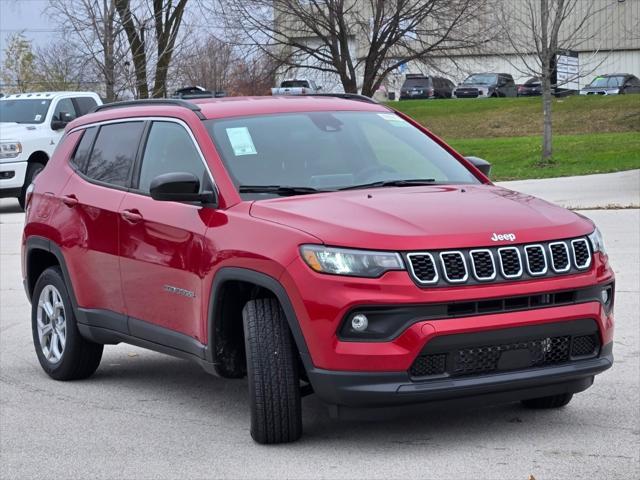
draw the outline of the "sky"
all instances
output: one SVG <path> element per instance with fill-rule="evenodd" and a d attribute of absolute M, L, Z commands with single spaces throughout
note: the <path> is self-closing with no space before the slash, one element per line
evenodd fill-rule
<path fill-rule="evenodd" d="M 48 0 L 0 0 L 0 62 L 4 60 L 4 50 L 6 46 L 6 41 L 8 36 L 24 30 L 24 35 L 33 42 L 34 46 L 46 44 L 47 41 L 55 31 L 55 25 L 47 17 L 44 13 L 44 11 L 48 4 Z"/>

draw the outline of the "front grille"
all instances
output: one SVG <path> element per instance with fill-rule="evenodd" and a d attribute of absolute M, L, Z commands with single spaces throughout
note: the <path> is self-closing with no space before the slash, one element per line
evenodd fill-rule
<path fill-rule="evenodd" d="M 410 267 L 415 278 L 416 278 L 422 283 L 427 284 L 437 282 L 438 276 L 433 256 L 428 253 L 417 253 L 408 255 Z"/>
<path fill-rule="evenodd" d="M 434 354 L 432 355 L 427 355 L 420 357 L 420 361 L 416 361 L 411 368 L 411 375 L 417 377 L 437 375 L 445 374 L 446 368 L 446 362 L 447 354 Z"/>
<path fill-rule="evenodd" d="M 578 239 L 572 241 L 573 260 L 577 268 L 582 269 L 589 268 L 591 261 L 591 254 L 587 240 L 583 239 Z"/>
<path fill-rule="evenodd" d="M 496 272 L 493 256 L 490 250 L 484 250 L 474 250 L 470 252 L 472 267 L 475 278 L 480 281 L 494 280 Z"/>
<path fill-rule="evenodd" d="M 544 275 L 547 271 L 547 265 L 545 251 L 542 245 L 529 245 L 525 247 L 526 262 L 528 273 L 533 276 Z"/>
<path fill-rule="evenodd" d="M 596 335 L 587 335 L 583 336 L 578 336 L 573 339 L 571 354 L 574 356 L 578 356 L 593 355 L 598 347 L 598 339 Z"/>
<path fill-rule="evenodd" d="M 522 273 L 522 267 L 519 250 L 514 247 L 507 247 L 498 249 L 502 274 L 506 278 L 518 278 Z"/>
<path fill-rule="evenodd" d="M 440 256 L 442 263 L 444 275 L 450 283 L 464 282 L 468 277 L 465 260 L 461 252 L 442 252 Z"/>
<path fill-rule="evenodd" d="M 586 270 L 591 266 L 592 252 L 587 238 L 580 238 L 570 240 L 533 244 L 477 249 L 467 249 L 425 252 L 411 252 L 406 254 L 410 273 L 414 280 L 421 285 L 439 285 L 469 283 L 474 284 L 490 281 L 500 282 L 535 278 L 554 275 L 575 273 Z"/>
<path fill-rule="evenodd" d="M 551 253 L 551 263 L 554 271 L 558 272 L 562 272 L 567 271 L 570 267 L 568 251 L 567 245 L 563 242 L 557 242 L 555 243 L 551 243 L 549 246 Z"/>
<path fill-rule="evenodd" d="M 568 333 L 561 334 L 557 331 L 563 326 L 556 325 L 555 334 L 548 336 L 541 335 L 535 338 L 527 338 L 517 339 L 518 335 L 514 333 L 515 340 L 508 340 L 505 334 L 501 337 L 504 341 L 494 343 L 488 342 L 483 343 L 473 342 L 473 334 L 454 335 L 440 338 L 449 342 L 446 351 L 428 352 L 429 348 L 442 350 L 437 341 L 438 336 L 432 343 L 437 346 L 431 347 L 429 343 L 423 353 L 416 358 L 409 371 L 412 378 L 419 378 L 445 375 L 451 377 L 482 375 L 505 371 L 545 367 L 595 357 L 599 350 L 599 338 L 597 333 L 572 335 Z M 461 343 L 451 342 L 450 338 L 462 337 Z M 597 328 L 593 322 L 593 329 Z M 527 328 L 521 327 L 521 331 Z M 510 331 L 518 331 L 517 328 Z M 485 338 L 488 332 L 484 332 Z"/>

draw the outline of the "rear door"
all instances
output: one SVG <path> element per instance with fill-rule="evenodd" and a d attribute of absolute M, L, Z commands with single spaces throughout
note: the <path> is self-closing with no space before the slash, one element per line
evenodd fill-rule
<path fill-rule="evenodd" d="M 119 206 L 123 199 L 133 171 L 133 167 L 145 122 L 137 121 L 108 124 L 87 128 L 70 163 L 75 170 L 63 190 L 61 199 L 65 206 L 66 214 L 64 224 L 65 238 L 61 239 L 63 248 L 67 248 L 69 253 L 66 257 L 78 302 L 80 307 L 124 314 L 124 305 L 120 287 L 120 275 L 118 238 Z"/>
<path fill-rule="evenodd" d="M 203 276 L 202 265 L 206 212 L 201 205 L 173 202 L 161 202 L 153 200 L 149 193 L 150 182 L 160 174 L 175 172 L 188 172 L 200 179 L 201 190 L 212 188 L 212 181 L 199 148 L 187 125 L 177 121 L 159 120 L 150 122 L 145 146 L 134 179 L 132 191 L 126 194 L 119 210 L 120 261 L 121 265 L 122 286 L 127 312 L 131 319 L 129 323 L 131 334 L 148 338 L 159 331 L 152 328 L 156 326 L 182 333 L 205 343 L 204 332 L 200 319 L 203 302 L 202 280 Z"/>

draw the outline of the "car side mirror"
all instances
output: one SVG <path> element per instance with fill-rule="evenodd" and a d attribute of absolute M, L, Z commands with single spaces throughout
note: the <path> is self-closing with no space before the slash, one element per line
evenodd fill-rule
<path fill-rule="evenodd" d="M 194 174 L 186 172 L 172 172 L 157 176 L 151 181 L 150 188 L 151 197 L 155 200 L 160 201 L 189 202 L 217 205 L 217 200 L 215 193 L 211 191 L 200 192 L 200 181 Z"/>
<path fill-rule="evenodd" d="M 52 130 L 56 131 L 64 129 L 69 122 L 60 120 L 53 119 L 55 120 L 52 120 L 51 125 Z"/>
<path fill-rule="evenodd" d="M 491 169 L 491 163 L 481 158 L 473 156 L 468 156 L 464 158 L 468 161 L 479 170 L 486 176 L 489 177 Z"/>

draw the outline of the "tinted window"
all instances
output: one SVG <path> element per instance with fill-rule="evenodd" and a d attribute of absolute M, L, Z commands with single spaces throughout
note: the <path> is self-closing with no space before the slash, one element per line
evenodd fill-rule
<path fill-rule="evenodd" d="M 402 87 L 403 89 L 410 88 L 427 88 L 431 83 L 430 77 L 420 77 L 418 78 L 407 78 L 404 83 Z"/>
<path fill-rule="evenodd" d="M 77 117 L 76 111 L 72 101 L 70 98 L 66 98 L 58 101 L 58 102 L 55 108 L 52 120 L 57 120 L 67 122 L 71 121 Z"/>
<path fill-rule="evenodd" d="M 479 85 L 495 85 L 497 82 L 497 75 L 493 74 L 475 74 L 468 76 L 462 84 Z"/>
<path fill-rule="evenodd" d="M 86 170 L 86 175 L 92 179 L 118 186 L 125 186 L 128 182 L 130 170 L 133 165 L 144 124 L 140 122 L 128 122 L 115 124 L 105 125 L 100 128 Z"/>
<path fill-rule="evenodd" d="M 4 99 L 0 101 L 0 122 L 7 122 L 27 124 L 38 124 L 44 121 L 51 102 L 51 100 L 34 99 L 24 100 Z"/>
<path fill-rule="evenodd" d="M 198 151 L 187 131 L 181 125 L 170 122 L 154 122 L 150 131 L 146 145 L 140 173 L 139 190 L 148 193 L 151 181 L 159 175 L 172 172 L 186 172 L 194 174 L 200 181 L 201 189 L 205 183 L 206 175 L 205 167 Z"/>
<path fill-rule="evenodd" d="M 92 144 L 97 132 L 97 127 L 90 127 L 85 130 L 81 139 L 77 147 L 74 155 L 70 162 L 79 170 L 84 172 L 84 167 L 89 156 Z"/>
<path fill-rule="evenodd" d="M 310 86 L 308 81 L 304 80 L 290 80 L 288 81 L 284 81 L 281 83 L 281 87 L 284 88 L 300 88 L 302 87 L 307 88 Z"/>
<path fill-rule="evenodd" d="M 306 113 L 282 114 L 205 121 L 228 169 L 238 185 L 278 185 L 312 187 L 322 189 L 344 188 L 376 181 L 415 179 L 430 179 L 443 183 L 478 183 L 475 177 L 455 158 L 425 134 L 392 112 L 310 112 Z"/>
<path fill-rule="evenodd" d="M 75 100 L 78 107 L 78 116 L 84 115 L 90 112 L 97 104 L 94 98 L 90 97 L 76 97 Z"/>

